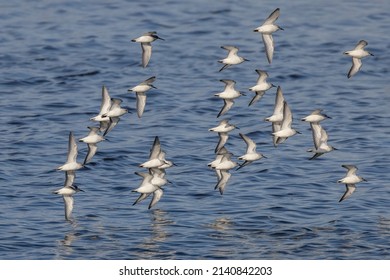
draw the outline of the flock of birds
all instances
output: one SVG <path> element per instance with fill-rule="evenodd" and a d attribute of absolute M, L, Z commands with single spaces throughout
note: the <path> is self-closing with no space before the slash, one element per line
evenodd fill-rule
<path fill-rule="evenodd" d="M 56 170 L 65 171 L 65 180 L 64 187 L 53 192 L 63 196 L 66 220 L 70 220 L 74 204 L 73 195 L 83 190 L 74 184 L 76 170 L 82 168 L 91 161 L 97 151 L 97 146 L 119 122 L 122 115 L 129 113 L 127 109 L 121 107 L 122 100 L 117 98 L 111 98 L 106 87 L 102 87 L 102 101 L 99 114 L 89 120 L 99 122 L 99 126 L 89 126 L 89 134 L 85 137 L 78 140 L 88 145 L 88 152 L 82 164 L 77 162 L 78 148 L 72 131 L 69 135 L 67 161 Z M 230 132 L 237 128 L 234 124 L 229 123 L 230 119 L 222 119 L 217 126 L 209 129 L 209 131 L 218 133 L 219 140 L 215 150 L 216 159 L 207 165 L 215 170 L 218 180 L 215 188 L 222 195 L 231 176 L 230 169 L 240 169 L 254 162 L 266 157 L 256 150 L 256 143 L 249 137 L 242 133 L 238 133 L 247 146 L 246 153 L 237 158 L 243 163 L 238 163 L 231 159 L 233 154 L 228 151 L 226 147 Z M 133 206 L 152 195 L 149 209 L 155 205 L 161 198 L 163 194 L 163 186 L 169 183 L 166 177 L 166 169 L 174 165 L 173 161 L 165 160 L 166 153 L 162 150 L 160 141 L 157 135 L 150 151 L 149 160 L 139 165 L 142 168 L 146 168 L 149 172 L 134 172 L 142 178 L 140 186 L 132 192 L 140 193 Z M 293 118 L 291 109 L 283 95 L 282 89 L 278 85 L 276 94 L 273 114 L 264 120 L 272 124 L 273 146 L 277 146 L 299 132 L 291 126 Z M 314 160 L 324 154 L 337 149 L 328 144 L 328 135 L 321 122 L 330 118 L 319 108 L 300 120 L 310 123 L 314 147 L 307 151 L 314 153 L 310 160 Z M 254 32 L 261 33 L 267 60 L 270 65 L 273 58 L 274 48 L 273 32 L 284 29 L 274 23 L 280 16 L 280 9 L 276 8 L 269 16 Z M 235 89 L 235 80 L 221 79 L 225 86 L 223 91 L 214 95 L 224 100 L 224 104 L 217 117 L 223 116 L 232 108 L 235 99 L 244 94 Z M 153 76 L 127 91 L 136 93 L 136 102 L 137 114 L 140 119 L 144 112 L 146 104 L 146 92 L 154 88 L 153 83 L 157 77 Z M 347 75 L 349 79 L 356 74 L 362 66 L 361 59 L 372 54 L 364 49 L 368 43 L 361 39 L 353 50 L 343 52 L 352 58 L 352 65 Z M 358 168 L 353 165 L 341 165 L 348 170 L 346 176 L 338 181 L 346 186 L 346 190 L 339 202 L 343 201 L 352 195 L 356 188 L 356 184 L 366 180 L 356 174 Z M 164 40 L 154 32 L 148 32 L 130 41 L 142 44 L 142 66 L 146 68 L 151 58 L 152 50 L 151 43 L 157 40 Z M 256 85 L 248 89 L 256 94 L 249 103 L 249 107 L 260 100 L 266 91 L 276 86 L 271 83 L 267 82 L 268 75 L 266 71 L 257 69 L 258 78 Z M 248 60 L 238 55 L 239 48 L 233 46 L 221 46 L 228 51 L 227 57 L 218 61 L 223 64 L 220 72 L 231 66 L 243 63 Z"/>

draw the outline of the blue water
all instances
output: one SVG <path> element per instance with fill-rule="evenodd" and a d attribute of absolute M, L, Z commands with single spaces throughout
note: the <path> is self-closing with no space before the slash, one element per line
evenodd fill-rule
<path fill-rule="evenodd" d="M 151 1 L 35 1 L 2 1 L 1 5 L 0 58 L 1 125 L 0 174 L 0 259 L 390 259 L 390 134 L 389 55 L 390 1 L 338 1 L 260 1 L 256 0 L 228 1 L 181 1 L 177 0 Z M 78 140 L 88 133 L 87 126 L 95 125 L 88 119 L 99 112 L 102 85 L 106 85 L 112 97 L 120 98 L 133 113 L 125 115 L 103 143 L 98 144 L 98 152 L 86 169 L 77 171 L 76 184 L 86 192 L 75 195 L 74 223 L 65 221 L 62 198 L 51 193 L 64 183 L 64 174 L 54 169 L 66 161 L 68 133 L 72 130 Z M 224 103 L 213 95 L 224 89 L 220 79 L 235 79 L 238 89 L 245 93 L 225 116 L 240 128 L 231 133 L 226 147 L 236 156 L 243 155 L 246 146 L 237 133 L 249 134 L 258 144 L 258 149 L 268 157 L 232 173 L 223 197 L 213 189 L 218 179 L 206 164 L 213 160 L 218 136 L 207 129 L 218 124 L 217 114 Z M 248 90 L 257 80 L 256 68 L 269 71 L 269 81 L 281 87 L 294 115 L 293 126 L 301 132 L 276 148 L 272 146 L 271 125 L 263 120 L 272 114 L 276 88 L 269 90 L 260 102 L 248 108 L 252 95 Z M 146 201 L 132 206 L 138 195 L 132 192 L 142 181 L 134 172 L 143 171 L 138 165 L 147 160 L 150 148 L 157 134 L 169 159 L 178 165 L 167 170 L 168 185 L 160 202 L 150 211 Z M 319 107 L 333 118 L 322 123 L 329 134 L 329 143 L 339 149 L 312 161 L 307 160 L 312 155 L 305 151 L 313 146 L 310 126 L 299 119 Z M 276 48 L 272 65 L 267 63 L 260 35 L 252 31 L 278 6 L 282 11 L 277 23 L 285 29 L 274 34 Z M 354 164 L 368 181 L 358 185 L 355 194 L 341 203 L 337 202 L 346 188 L 336 182 L 346 174 L 342 164 Z M 145 113 L 140 120 L 135 113 L 135 96 L 126 90 L 153 75 L 157 77 L 154 89 L 149 92 Z M 349 80 L 346 76 L 352 61 L 342 52 L 352 49 L 361 38 L 369 42 L 367 49 L 376 56 L 364 58 L 362 70 Z M 141 47 L 130 40 L 148 31 L 156 31 L 166 41 L 155 41 L 149 67 L 141 68 Z M 221 66 L 217 61 L 227 55 L 220 45 L 237 45 L 241 55 L 251 61 L 218 72 Z M 87 149 L 85 144 L 79 143 L 79 161 L 83 160 Z"/>

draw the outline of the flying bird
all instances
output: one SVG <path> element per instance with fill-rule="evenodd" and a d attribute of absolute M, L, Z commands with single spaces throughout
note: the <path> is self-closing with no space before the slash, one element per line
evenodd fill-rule
<path fill-rule="evenodd" d="M 152 47 L 151 43 L 158 39 L 163 40 L 165 40 L 163 38 L 159 37 L 155 31 L 151 31 L 153 32 L 148 32 L 137 38 L 130 40 L 133 42 L 141 43 L 142 53 L 142 66 L 145 68 L 148 64 L 150 60 L 152 52 Z"/>
<path fill-rule="evenodd" d="M 283 30 L 284 29 L 274 23 L 278 18 L 280 14 L 280 9 L 278 8 L 272 12 L 262 25 L 253 30 L 255 31 L 253 32 L 258 32 L 262 34 L 262 38 L 264 43 L 267 59 L 270 65 L 272 62 L 274 50 L 274 43 L 273 39 L 272 34 L 273 33 L 279 30 Z"/>
<path fill-rule="evenodd" d="M 358 72 L 362 66 L 362 64 L 361 59 L 367 56 L 373 56 L 373 54 L 365 50 L 364 48 L 368 43 L 364 40 L 360 40 L 354 49 L 349 51 L 344 52 L 344 54 L 352 57 L 352 65 L 347 75 L 348 78 L 350 78 Z"/>

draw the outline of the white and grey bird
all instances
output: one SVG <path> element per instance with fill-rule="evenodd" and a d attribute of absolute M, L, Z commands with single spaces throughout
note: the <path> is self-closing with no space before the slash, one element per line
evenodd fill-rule
<path fill-rule="evenodd" d="M 225 85 L 224 91 L 216 94 L 213 96 L 216 96 L 224 100 L 224 105 L 220 111 L 217 117 L 217 118 L 224 114 L 231 109 L 234 103 L 234 99 L 238 98 L 239 97 L 243 94 L 236 90 L 234 87 L 236 83 L 234 80 L 226 79 L 221 79 L 220 81 L 224 83 Z"/>
<path fill-rule="evenodd" d="M 368 43 L 364 40 L 360 40 L 357 44 L 355 48 L 352 50 L 344 52 L 344 54 L 352 57 L 352 65 L 347 75 L 348 78 L 350 78 L 358 72 L 362 66 L 362 63 L 361 59 L 367 56 L 373 56 L 373 54 L 365 50 L 364 48 Z"/>
<path fill-rule="evenodd" d="M 107 88 L 103 85 L 102 90 L 102 102 L 100 106 L 100 110 L 99 114 L 94 117 L 93 116 L 90 120 L 92 121 L 103 122 L 109 123 L 110 119 L 109 117 L 103 117 L 104 114 L 108 113 L 111 107 L 111 98 Z M 102 131 L 106 130 L 104 129 L 105 130 L 100 130 Z"/>
<path fill-rule="evenodd" d="M 276 9 L 275 9 L 263 23 L 263 24 L 255 29 L 254 28 L 254 32 L 258 32 L 262 34 L 262 40 L 263 40 L 267 58 L 267 59 L 270 65 L 272 62 L 274 50 L 275 49 L 272 34 L 273 33 L 279 30 L 283 30 L 284 29 L 277 25 L 276 26 L 275 22 L 278 18 L 280 14 L 280 9 L 278 8 Z"/>
<path fill-rule="evenodd" d="M 267 158 L 261 153 L 256 151 L 256 147 L 257 147 L 256 143 L 249 137 L 248 136 L 241 133 L 239 133 L 240 137 L 244 140 L 247 146 L 246 153 L 238 158 L 240 160 L 244 160 L 244 161 L 237 169 L 237 170 L 253 162 L 262 158 Z"/>
<path fill-rule="evenodd" d="M 290 137 L 294 136 L 295 134 L 300 133 L 296 129 L 292 128 L 292 124 L 293 118 L 291 110 L 289 106 L 286 101 L 284 101 L 283 114 L 283 119 L 281 125 L 280 130 L 272 133 L 274 136 L 278 137 L 277 144 L 283 143 L 284 141 Z"/>
<path fill-rule="evenodd" d="M 159 188 L 157 185 L 152 184 L 153 175 L 148 172 L 149 173 L 139 172 L 135 172 L 135 174 L 142 177 L 143 179 L 139 187 L 138 188 L 133 190 L 133 192 L 137 192 L 143 194 L 150 194 L 152 193 Z"/>
<path fill-rule="evenodd" d="M 83 167 L 84 167 L 84 165 L 80 163 L 77 162 L 78 149 L 76 141 L 72 131 L 69 133 L 68 148 L 67 161 L 62 165 L 57 168 L 57 170 L 64 171 L 72 171 L 77 170 Z"/>
<path fill-rule="evenodd" d="M 283 116 L 284 102 L 285 101 L 282 90 L 280 86 L 278 86 L 275 98 L 274 110 L 272 115 L 269 117 L 265 118 L 265 121 L 271 122 L 272 124 L 272 133 L 276 133 L 277 132 L 281 129 L 281 125 L 283 120 Z M 277 136 L 273 135 L 273 143 L 275 147 L 276 147 L 279 141 L 279 139 Z"/>
<path fill-rule="evenodd" d="M 216 155 L 216 157 L 212 162 L 208 163 L 208 167 L 210 167 L 214 169 L 221 161 L 223 157 L 224 154 L 228 153 L 228 150 L 224 147 L 222 147 Z"/>
<path fill-rule="evenodd" d="M 228 133 L 237 128 L 235 125 L 231 124 L 230 124 L 228 119 L 223 119 L 225 120 L 220 121 L 219 125 L 215 127 L 209 129 L 209 131 L 216 132 L 218 133 L 219 137 L 219 141 L 215 149 L 215 153 L 218 153 L 221 148 L 225 145 L 228 139 Z"/>
<path fill-rule="evenodd" d="M 174 163 L 165 159 L 165 153 L 161 148 L 161 144 L 158 136 L 156 136 L 153 143 L 151 150 L 150 149 L 149 159 L 145 162 L 139 165 L 139 167 L 146 168 L 151 169 L 149 168 L 154 168 L 165 169 L 170 167 L 175 164 Z"/>
<path fill-rule="evenodd" d="M 150 90 L 152 88 L 157 88 L 151 84 L 155 81 L 156 77 L 154 75 L 136 86 L 130 89 L 127 90 L 130 92 L 135 92 L 136 96 L 136 102 L 137 114 L 140 119 L 143 114 L 145 109 L 145 108 L 147 96 L 146 97 L 146 92 Z"/>
<path fill-rule="evenodd" d="M 151 31 L 153 32 L 148 32 L 139 37 L 136 38 L 131 40 L 133 42 L 141 43 L 142 53 L 142 66 L 145 68 L 148 64 L 150 60 L 152 52 L 152 47 L 151 43 L 158 39 L 163 40 L 165 40 L 163 38 L 159 37 L 155 31 Z"/>
<path fill-rule="evenodd" d="M 346 186 L 346 190 L 342 197 L 340 198 L 339 202 L 340 202 L 350 197 L 356 189 L 356 184 L 363 181 L 367 181 L 367 180 L 360 176 L 356 175 L 357 170 L 358 170 L 356 166 L 354 165 L 342 165 L 342 167 L 346 168 L 347 172 L 346 176 L 336 182 L 340 183 L 344 183 Z"/>
<path fill-rule="evenodd" d="M 79 142 L 83 142 L 87 144 L 88 148 L 88 152 L 86 156 L 83 164 L 85 165 L 86 164 L 91 160 L 96 153 L 97 151 L 97 143 L 98 143 L 105 140 L 106 139 L 102 136 L 98 134 L 99 130 L 99 127 L 88 127 L 90 130 L 89 134 L 87 136 L 80 139 L 79 138 Z"/>
<path fill-rule="evenodd" d="M 238 163 L 234 161 L 231 160 L 232 154 L 232 153 L 227 152 L 229 153 L 224 153 L 219 163 L 212 167 L 213 169 L 218 170 L 224 170 L 226 171 L 234 168 L 238 166 Z"/>
<path fill-rule="evenodd" d="M 77 187 L 79 186 L 73 185 L 69 185 L 65 186 L 60 189 L 53 192 L 54 194 L 58 194 L 63 196 L 64 203 L 65 209 L 65 219 L 67 220 L 71 220 L 71 216 L 74 206 L 74 202 L 73 195 L 78 192 L 85 192 L 81 189 Z"/>
<path fill-rule="evenodd" d="M 322 121 L 328 119 L 332 119 L 329 116 L 321 112 L 324 110 L 320 109 L 317 109 L 313 111 L 312 110 L 311 114 L 301 119 L 301 121 L 303 121 L 313 123 L 318 123 Z"/>
<path fill-rule="evenodd" d="M 326 153 L 330 152 L 334 150 L 338 150 L 336 148 L 328 144 L 328 135 L 324 128 L 321 126 L 319 122 L 310 122 L 310 123 L 314 145 L 315 149 L 309 149 L 308 152 L 312 152 L 315 154 L 309 159 L 312 160 Z"/>
<path fill-rule="evenodd" d="M 255 92 L 255 96 L 253 98 L 250 102 L 248 106 L 250 106 L 254 104 L 262 98 L 266 91 L 275 86 L 271 83 L 267 82 L 266 80 L 268 77 L 269 76 L 267 72 L 262 70 L 256 69 L 258 70 L 254 70 L 258 73 L 259 77 L 258 77 L 256 85 L 249 88 L 249 91 L 251 91 Z"/>
<path fill-rule="evenodd" d="M 134 205 L 140 202 L 148 197 L 153 193 L 153 197 L 149 205 L 149 209 L 153 207 L 161 198 L 163 194 L 163 190 L 157 185 L 152 183 L 153 179 L 153 174 L 149 173 L 143 173 L 138 172 L 134 173 L 142 177 L 143 179 L 140 185 L 137 189 L 133 190 L 133 192 L 137 192 L 141 194 L 133 204 Z"/>
<path fill-rule="evenodd" d="M 102 117 L 109 117 L 109 124 L 103 135 L 104 136 L 105 136 L 117 125 L 120 120 L 120 117 L 125 114 L 128 113 L 128 109 L 124 108 L 121 107 L 122 100 L 117 98 L 111 98 L 111 106 L 108 112 L 102 115 Z"/>
<path fill-rule="evenodd" d="M 221 48 L 227 50 L 228 52 L 227 57 L 217 62 L 222 63 L 225 65 L 218 71 L 220 72 L 230 66 L 240 64 L 244 62 L 244 61 L 248 61 L 248 60 L 242 57 L 237 54 L 239 49 L 240 48 L 238 48 L 234 46 L 221 46 Z"/>

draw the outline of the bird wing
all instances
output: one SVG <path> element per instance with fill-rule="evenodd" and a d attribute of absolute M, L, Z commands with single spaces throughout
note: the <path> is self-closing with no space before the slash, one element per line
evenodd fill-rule
<path fill-rule="evenodd" d="M 111 106 L 111 98 L 107 89 L 103 84 L 102 91 L 102 101 L 100 109 L 99 115 L 102 115 L 108 112 Z"/>
<path fill-rule="evenodd" d="M 98 145 L 92 143 L 88 144 L 88 152 L 86 156 L 83 164 L 85 165 L 87 163 L 91 160 L 96 153 L 97 151 L 97 146 Z"/>
<path fill-rule="evenodd" d="M 66 171 L 65 174 L 65 180 L 64 184 L 65 188 L 67 186 L 72 186 L 75 178 L 75 171 L 73 170 L 69 171 Z"/>
<path fill-rule="evenodd" d="M 141 193 L 139 197 L 137 199 L 133 204 L 134 205 L 140 202 L 148 197 L 151 193 Z"/>
<path fill-rule="evenodd" d="M 153 192 L 153 196 L 148 208 L 149 209 L 151 209 L 161 198 L 163 194 L 163 190 L 160 188 L 157 189 L 157 190 Z"/>
<path fill-rule="evenodd" d="M 368 42 L 367 44 L 367 41 L 363 40 L 360 40 L 357 44 L 355 48 L 356 49 L 363 49 L 366 45 L 367 47 Z"/>
<path fill-rule="evenodd" d="M 150 43 L 141 43 L 142 51 L 143 51 L 142 56 L 142 66 L 145 68 L 148 64 L 150 60 L 152 51 L 152 47 Z"/>
<path fill-rule="evenodd" d="M 264 22 L 263 24 L 271 24 L 278 19 L 278 18 L 280 14 L 280 9 L 278 8 L 274 10 L 268 17 Z"/>
<path fill-rule="evenodd" d="M 316 150 L 320 147 L 321 143 L 321 132 L 322 128 L 320 124 L 315 122 L 310 123 L 310 124 L 312 131 L 313 142 L 316 149 Z"/>
<path fill-rule="evenodd" d="M 110 121 L 103 135 L 104 136 L 105 136 L 117 125 L 120 120 L 120 118 L 118 117 L 114 117 L 110 118 Z"/>
<path fill-rule="evenodd" d="M 351 176 L 356 174 L 357 168 L 355 165 L 343 165 L 341 166 L 347 169 L 347 175 L 345 176 Z"/>
<path fill-rule="evenodd" d="M 65 208 L 65 218 L 66 220 L 70 220 L 72 211 L 73 210 L 74 202 L 73 196 L 67 195 L 63 195 L 64 204 Z"/>
<path fill-rule="evenodd" d="M 221 117 L 220 116 L 225 114 L 226 112 L 230 110 L 234 103 L 235 102 L 231 99 L 224 99 L 224 105 L 220 111 L 217 117 Z"/>
<path fill-rule="evenodd" d="M 256 91 L 254 96 L 250 102 L 248 106 L 250 106 L 256 103 L 257 102 L 264 96 L 265 92 L 266 91 Z"/>
<path fill-rule="evenodd" d="M 275 115 L 284 113 L 283 112 L 284 104 L 284 98 L 282 90 L 280 86 L 278 86 L 276 95 L 275 100 L 275 105 L 273 114 Z"/>
<path fill-rule="evenodd" d="M 286 101 L 284 101 L 283 118 L 282 125 L 281 129 L 290 128 L 292 123 L 292 114 L 291 110 Z"/>
<path fill-rule="evenodd" d="M 360 69 L 362 65 L 361 59 L 353 57 L 352 60 L 352 65 L 348 73 L 348 78 L 350 78 L 357 73 Z"/>
<path fill-rule="evenodd" d="M 266 71 L 260 70 L 255 70 L 258 74 L 259 76 L 257 81 L 257 85 L 258 84 L 265 82 L 268 76 L 268 73 Z"/>
<path fill-rule="evenodd" d="M 274 49 L 274 45 L 273 38 L 271 34 L 262 34 L 262 38 L 263 40 L 266 53 L 267 59 L 269 63 L 270 64 L 271 64 L 273 57 Z"/>
<path fill-rule="evenodd" d="M 143 92 L 140 92 L 136 93 L 136 100 L 137 114 L 140 119 L 142 117 L 145 108 L 146 102 L 146 94 Z"/>
<path fill-rule="evenodd" d="M 239 133 L 240 137 L 244 140 L 247 146 L 247 150 L 246 153 L 251 153 L 255 152 L 256 148 L 256 144 L 252 139 L 245 135 L 241 133 Z"/>
<path fill-rule="evenodd" d="M 141 83 L 141 85 L 149 85 L 153 83 L 156 79 L 156 76 L 153 76 L 149 78 Z"/>
<path fill-rule="evenodd" d="M 228 137 L 229 137 L 227 133 L 218 133 L 219 135 L 219 141 L 216 147 L 215 152 L 216 153 L 218 153 L 222 147 L 226 144 Z"/>
<path fill-rule="evenodd" d="M 346 190 L 345 192 L 339 201 L 340 202 L 346 199 L 351 196 L 356 189 L 356 188 L 355 184 L 346 184 Z"/>
<path fill-rule="evenodd" d="M 220 170 L 220 178 L 216 186 L 214 188 L 219 190 L 221 195 L 223 195 L 225 187 L 226 187 L 227 183 L 231 176 L 231 175 L 232 174 L 225 170 Z"/>
<path fill-rule="evenodd" d="M 76 162 L 77 157 L 78 153 L 77 144 L 75 138 L 72 131 L 71 133 L 70 131 L 69 137 L 68 148 L 67 163 L 74 162 Z"/>

